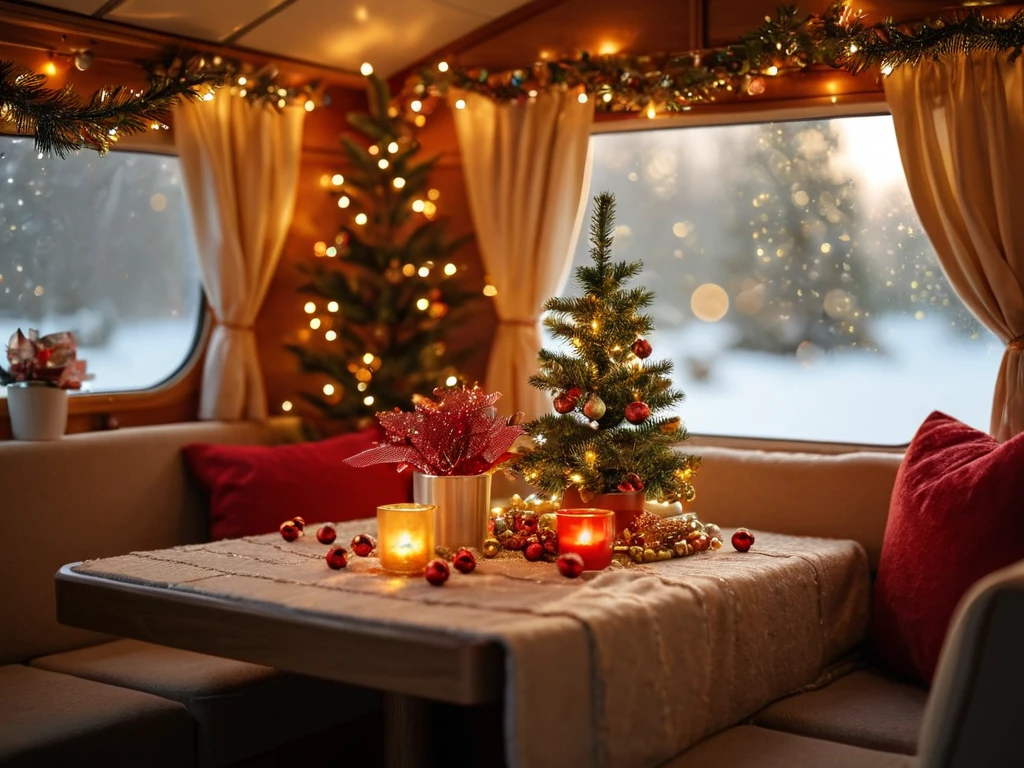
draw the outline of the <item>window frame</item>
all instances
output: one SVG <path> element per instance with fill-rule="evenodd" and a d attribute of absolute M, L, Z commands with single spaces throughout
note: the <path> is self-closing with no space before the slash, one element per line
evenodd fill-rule
<path fill-rule="evenodd" d="M 200 284 L 200 316 L 190 352 L 173 373 L 156 386 L 143 390 L 118 390 L 106 392 L 81 392 L 68 394 L 68 416 L 110 414 L 167 408 L 183 401 L 200 390 L 201 366 L 212 329 L 211 314 L 204 290 Z M 148 132 L 123 139 L 109 153 L 124 152 L 178 157 L 168 132 Z M 7 397 L 0 397 L 0 419 L 5 427 L 9 427 L 9 415 Z M 16 138 L 28 138 L 18 133 L 0 131 L 0 136 Z M 0 344 L 6 345 L 6 340 L 0 340 Z"/>
<path fill-rule="evenodd" d="M 776 102 L 763 102 L 765 109 L 753 109 L 750 101 L 739 104 L 722 104 L 716 107 L 702 107 L 690 112 L 648 120 L 640 119 L 635 115 L 624 116 L 616 115 L 613 119 L 596 120 L 591 127 L 591 136 L 616 133 L 777 122 L 787 122 L 821 119 L 891 115 L 883 92 Z M 873 453 L 904 454 L 910 443 L 910 437 L 905 443 L 895 444 L 862 443 L 842 441 L 809 440 L 692 433 L 684 445 L 698 449 L 703 447 L 822 454 Z"/>

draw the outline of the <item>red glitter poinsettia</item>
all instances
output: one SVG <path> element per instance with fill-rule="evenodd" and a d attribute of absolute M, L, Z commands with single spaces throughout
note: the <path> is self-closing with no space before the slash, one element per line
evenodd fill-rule
<path fill-rule="evenodd" d="M 469 388 L 439 388 L 434 391 L 435 399 L 421 398 L 416 401 L 412 412 L 399 411 L 378 413 L 378 419 L 385 431 L 385 439 L 372 448 L 349 458 L 346 463 L 357 468 L 384 463 L 396 463 L 400 472 L 411 468 L 428 475 L 478 475 L 492 470 L 508 458 L 510 447 L 524 433 L 519 424 L 522 414 L 507 418 L 498 416 L 494 405 L 501 393 L 486 394 L 478 387 Z"/>
<path fill-rule="evenodd" d="M 71 332 L 60 332 L 42 336 L 32 328 L 27 336 L 19 329 L 9 340 L 7 348 L 8 370 L 0 369 L 0 383 L 7 384 L 23 382 L 43 382 L 62 389 L 80 389 L 83 382 L 93 377 L 86 372 L 86 361 L 77 359 L 77 344 Z"/>

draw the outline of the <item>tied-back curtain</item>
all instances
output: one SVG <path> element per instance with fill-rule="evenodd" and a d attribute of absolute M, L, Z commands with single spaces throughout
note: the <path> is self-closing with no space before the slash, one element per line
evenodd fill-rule
<path fill-rule="evenodd" d="M 915 208 L 952 284 L 969 309 L 1007 344 L 996 383 L 990 431 L 996 439 L 1005 440 L 1024 431 L 1024 206 L 1020 203 L 1024 168 L 1024 58 L 1010 65 L 1005 54 L 975 53 L 969 56 L 950 56 L 896 69 L 885 83 L 886 97 L 892 112 L 902 160 Z"/>
<path fill-rule="evenodd" d="M 547 395 L 528 386 L 528 378 L 537 371 L 537 356 L 542 344 L 539 321 L 545 299 L 560 292 L 567 278 L 586 205 L 589 182 L 589 139 L 593 116 L 593 99 L 581 104 L 577 94 L 555 88 L 523 102 L 500 102 L 478 94 L 452 90 L 449 103 L 465 100 L 465 108 L 453 110 L 472 216 L 484 265 L 497 289 L 495 303 L 499 324 L 487 371 L 487 389 L 503 393 L 507 407 L 533 418 L 551 410 Z"/>
<path fill-rule="evenodd" d="M 231 420 L 261 420 L 267 417 L 266 397 L 253 327 L 278 262 L 294 208 L 300 159 L 304 109 L 290 107 L 277 111 L 224 93 L 209 101 L 201 100 L 179 104 L 174 111 L 175 137 L 195 232 L 203 287 L 216 320 L 204 363 L 199 415 L 200 419 Z"/>

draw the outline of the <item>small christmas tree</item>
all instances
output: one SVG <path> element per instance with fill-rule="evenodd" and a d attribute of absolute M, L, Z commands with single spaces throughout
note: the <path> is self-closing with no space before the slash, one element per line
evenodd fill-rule
<path fill-rule="evenodd" d="M 376 412 L 408 407 L 415 394 L 428 395 L 439 385 L 454 385 L 461 380 L 456 368 L 463 356 L 447 348 L 445 334 L 457 320 L 457 310 L 476 294 L 464 290 L 457 275 L 463 269 L 448 259 L 468 238 L 449 239 L 444 220 L 437 218 L 437 191 L 429 188 L 429 176 L 437 157 L 417 162 L 416 124 L 405 119 L 390 105 L 387 84 L 372 74 L 367 83 L 369 114 L 351 113 L 347 118 L 357 135 L 341 137 L 350 168 L 344 177 L 336 174 L 331 182 L 341 208 L 349 215 L 331 245 L 320 241 L 314 248 L 315 261 L 304 269 L 310 280 L 301 290 L 322 300 L 306 303 L 312 332 L 307 342 L 288 346 L 298 357 L 303 371 L 326 374 L 330 381 L 320 393 L 303 393 L 303 397 L 330 419 L 341 419 L 356 425 L 368 424 Z"/>
<path fill-rule="evenodd" d="M 553 393 L 555 411 L 525 425 L 536 446 L 523 456 L 517 468 L 526 481 L 547 494 L 560 494 L 574 486 L 585 501 L 596 494 L 645 491 L 648 498 L 661 501 L 693 500 L 694 490 L 690 480 L 700 461 L 672 447 L 688 437 L 678 416 L 656 415 L 682 402 L 684 394 L 672 388 L 669 376 L 673 367 L 670 361 L 647 361 L 653 349 L 645 338 L 653 329 L 652 319 L 640 311 L 651 305 L 654 293 L 642 287 L 627 288 L 625 283 L 642 272 L 642 262 L 611 262 L 614 196 L 606 192 L 597 196 L 591 224 L 591 265 L 579 266 L 575 275 L 583 296 L 549 299 L 544 324 L 554 336 L 571 344 L 569 352 L 540 351 L 540 372 L 529 381 L 532 386 Z"/>

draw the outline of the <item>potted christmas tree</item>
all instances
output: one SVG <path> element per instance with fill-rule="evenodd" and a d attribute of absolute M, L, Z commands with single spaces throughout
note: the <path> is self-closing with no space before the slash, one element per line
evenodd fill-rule
<path fill-rule="evenodd" d="M 662 414 L 682 401 L 684 394 L 673 388 L 669 376 L 673 367 L 670 360 L 651 361 L 652 346 L 645 338 L 653 329 L 652 319 L 641 311 L 652 303 L 654 294 L 644 287 L 627 287 L 627 283 L 642 272 L 642 262 L 612 262 L 611 255 L 615 196 L 605 192 L 596 197 L 590 232 L 592 264 L 578 267 L 575 277 L 583 295 L 548 299 L 544 324 L 553 336 L 567 343 L 565 351 L 542 350 L 539 355 L 540 368 L 529 384 L 552 394 L 555 413 L 543 416 L 524 426 L 535 444 L 517 463 L 517 470 L 528 483 L 548 495 L 561 495 L 563 508 L 586 506 L 616 510 L 616 525 L 620 533 L 642 512 L 645 499 L 660 501 L 691 501 L 695 494 L 690 480 L 700 461 L 673 447 L 688 437 L 678 416 Z"/>

